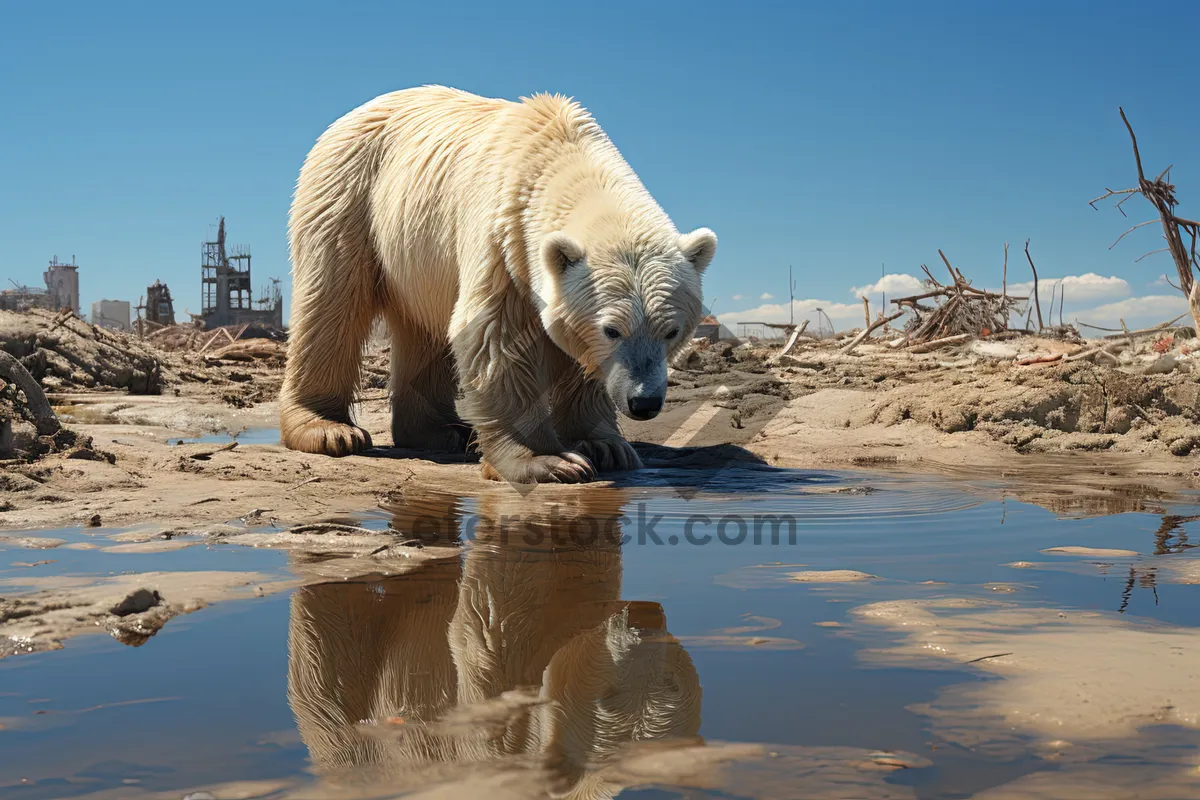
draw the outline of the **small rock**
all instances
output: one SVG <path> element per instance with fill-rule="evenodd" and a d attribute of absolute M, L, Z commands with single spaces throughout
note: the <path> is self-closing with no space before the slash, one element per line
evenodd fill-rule
<path fill-rule="evenodd" d="M 1197 443 L 1195 437 L 1181 437 L 1172 441 L 1169 445 L 1169 450 L 1172 455 L 1183 457 L 1188 456 L 1192 451 Z"/>
<path fill-rule="evenodd" d="M 110 613 L 118 617 L 122 617 L 146 611 L 160 603 L 162 599 L 158 592 L 149 590 L 145 588 L 139 588 L 110 609 Z"/>
<path fill-rule="evenodd" d="M 1143 370 L 1143 374 L 1149 375 L 1162 374 L 1169 374 L 1177 368 L 1178 362 L 1175 356 L 1171 352 L 1161 356 Z"/>
<path fill-rule="evenodd" d="M 87 527 L 100 527 L 102 523 L 100 514 L 94 514 L 88 519 L 87 523 Z"/>

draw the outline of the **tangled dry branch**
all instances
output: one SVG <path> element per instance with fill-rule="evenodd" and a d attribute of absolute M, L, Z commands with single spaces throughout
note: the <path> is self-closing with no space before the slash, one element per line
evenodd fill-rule
<path fill-rule="evenodd" d="M 974 287 L 957 268 L 952 265 L 941 250 L 937 251 L 952 278 L 952 284 L 944 284 L 937 280 L 927 266 L 922 265 L 929 290 L 920 294 L 892 299 L 900 309 L 912 311 L 913 319 L 906 325 L 904 345 L 918 345 L 970 335 L 974 336 L 985 335 L 1008 329 L 1008 318 L 1013 311 L 1021 311 L 1028 298 L 1009 296 L 1006 290 L 996 293 Z"/>
<path fill-rule="evenodd" d="M 1096 203 L 1114 197 L 1121 197 L 1115 206 L 1124 216 L 1123 204 L 1135 195 L 1140 195 L 1153 205 L 1159 215 L 1159 219 L 1139 223 L 1120 235 L 1110 249 L 1135 230 L 1156 221 L 1161 223 L 1167 246 L 1142 255 L 1138 261 L 1158 252 L 1170 252 L 1180 280 L 1179 287 L 1188 300 L 1194 321 L 1200 326 L 1200 284 L 1195 279 L 1195 270 L 1200 270 L 1200 258 L 1197 247 L 1200 236 L 1200 222 L 1178 216 L 1175 212 L 1178 202 L 1175 186 L 1169 182 L 1172 166 L 1168 166 L 1155 179 L 1148 179 L 1145 174 L 1136 135 L 1122 107 L 1119 113 L 1130 136 L 1138 177 L 1138 185 L 1132 188 L 1117 190 L 1107 189 L 1104 194 L 1089 202 L 1094 209 Z M 1191 241 L 1185 245 L 1185 236 Z"/>

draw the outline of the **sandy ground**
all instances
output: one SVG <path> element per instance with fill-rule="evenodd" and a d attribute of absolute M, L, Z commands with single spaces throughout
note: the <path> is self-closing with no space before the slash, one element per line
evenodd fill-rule
<path fill-rule="evenodd" d="M 652 422 L 626 424 L 625 432 L 651 465 L 687 465 L 714 468 L 745 461 L 808 469 L 876 469 L 1014 481 L 1024 499 L 1058 509 L 1077 501 L 1116 504 L 1200 484 L 1200 383 L 1188 364 L 1162 376 L 1079 363 L 1021 366 L 969 351 L 953 358 L 940 354 L 898 354 L 870 344 L 847 356 L 819 345 L 775 362 L 772 351 L 722 345 L 698 353 L 672 373 L 667 409 Z M 282 363 L 215 362 L 174 355 L 162 395 L 62 390 L 50 396 L 66 423 L 105 457 L 79 458 L 77 453 L 56 454 L 31 462 L 8 460 L 0 477 L 0 530 L 153 523 L 182 528 L 235 521 L 251 515 L 260 523 L 274 519 L 293 524 L 362 512 L 411 484 L 468 496 L 497 486 L 481 479 L 477 461 L 470 455 L 414 453 L 387 449 L 390 410 L 384 388 L 366 388 L 357 417 L 381 445 L 367 454 L 340 459 L 291 452 L 277 445 L 240 443 L 233 449 L 187 442 L 199 436 L 274 428 Z M 388 356 L 380 353 L 369 362 L 368 383 L 381 386 Z M 1030 352 L 1062 350 L 1066 345 L 1045 340 L 1021 343 Z M 558 486 L 533 488 L 532 499 L 564 491 Z"/>

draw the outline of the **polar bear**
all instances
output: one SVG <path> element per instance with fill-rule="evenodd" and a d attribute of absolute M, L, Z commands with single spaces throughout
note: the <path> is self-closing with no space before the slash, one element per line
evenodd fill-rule
<path fill-rule="evenodd" d="M 381 315 L 392 333 L 392 443 L 401 448 L 462 451 L 474 435 L 488 476 L 518 483 L 586 481 L 600 469 L 635 469 L 642 464 L 618 428 L 616 411 L 634 420 L 652 419 L 664 405 L 668 360 L 689 337 L 702 311 L 701 276 L 715 255 L 717 236 L 705 227 L 681 235 L 592 117 L 578 104 L 561 96 L 537 95 L 513 103 L 434 85 L 385 94 L 346 114 L 321 135 L 302 166 L 289 218 L 293 287 L 288 363 L 280 401 L 281 441 L 290 449 L 339 456 L 369 448 L 370 436 L 352 421 L 350 407 L 359 385 L 361 350 L 374 320 Z"/>

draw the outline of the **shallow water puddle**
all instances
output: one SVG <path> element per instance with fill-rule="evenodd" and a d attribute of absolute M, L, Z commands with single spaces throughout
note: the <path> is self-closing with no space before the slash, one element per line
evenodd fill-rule
<path fill-rule="evenodd" d="M 187 444 L 227 444 L 235 441 L 243 445 L 259 444 L 272 445 L 280 445 L 280 429 L 271 427 L 263 427 L 259 428 L 248 428 L 244 430 L 211 434 L 192 438 L 172 439 L 172 442 Z"/>
<path fill-rule="evenodd" d="M 0 797 L 276 797 L 967 798 L 1200 797 L 1200 560 L 1190 547 L 1199 529 L 1195 497 L 1115 500 L 1104 492 L 1066 518 L 1020 500 L 1022 488 L 862 475 L 731 468 L 715 474 L 652 469 L 624 486 L 564 488 L 521 496 L 501 486 L 470 499 L 407 491 L 401 504 L 362 515 L 363 533 L 281 541 L 276 528 L 243 526 L 206 537 L 81 530 L 0 533 L 0 624 L 63 624 L 62 649 L 0 659 Z M 130 624 L 168 605 L 174 610 L 148 635 Z"/>

